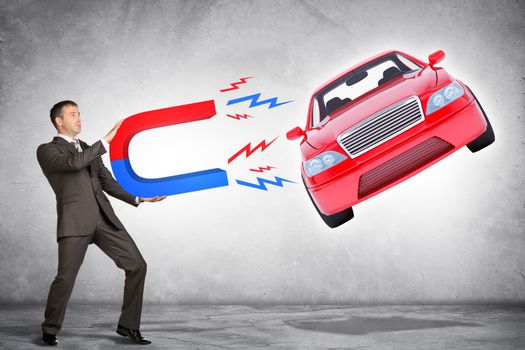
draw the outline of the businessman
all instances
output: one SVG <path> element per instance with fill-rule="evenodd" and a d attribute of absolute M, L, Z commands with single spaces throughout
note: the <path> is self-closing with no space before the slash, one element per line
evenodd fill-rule
<path fill-rule="evenodd" d="M 123 301 L 120 318 L 116 330 L 118 334 L 129 338 L 132 342 L 143 345 L 151 344 L 139 332 L 146 268 L 146 263 L 136 245 L 115 213 L 104 192 L 131 205 L 137 206 L 142 202 L 158 202 L 166 197 L 140 198 L 126 192 L 113 177 L 102 161 L 101 155 L 107 152 L 108 148 L 122 121 L 117 123 L 103 138 L 90 146 L 75 137 L 81 132 L 81 119 L 78 105 L 74 101 L 60 101 L 50 109 L 50 118 L 58 133 L 51 142 L 39 146 L 37 150 L 37 158 L 41 168 L 56 195 L 57 222 L 58 262 L 57 274 L 50 287 L 42 327 L 42 340 L 49 345 L 57 345 L 57 335 L 62 326 L 67 304 L 71 294 L 77 274 L 84 258 L 88 245 L 93 243 L 112 259 L 118 267 L 125 271 L 125 281 Z"/>

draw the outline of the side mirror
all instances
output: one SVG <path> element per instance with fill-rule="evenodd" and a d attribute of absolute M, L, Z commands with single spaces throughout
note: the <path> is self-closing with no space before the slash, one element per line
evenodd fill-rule
<path fill-rule="evenodd" d="M 435 64 L 439 63 L 441 61 L 445 58 L 445 54 L 444 51 L 440 50 L 437 51 L 429 55 L 428 58 L 430 67 L 432 67 L 433 68 Z"/>
<path fill-rule="evenodd" d="M 295 140 L 303 136 L 306 136 L 306 133 L 299 127 L 295 127 L 287 132 L 286 135 L 287 139 L 290 140 Z"/>

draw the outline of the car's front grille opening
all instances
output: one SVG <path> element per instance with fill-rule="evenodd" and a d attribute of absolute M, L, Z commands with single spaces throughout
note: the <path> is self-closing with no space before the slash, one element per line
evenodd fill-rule
<path fill-rule="evenodd" d="M 451 144 L 437 137 L 432 137 L 382 164 L 368 171 L 360 176 L 358 191 L 358 198 L 363 198 L 411 173 L 416 170 L 448 152 L 454 148 Z"/>
<path fill-rule="evenodd" d="M 387 141 L 406 130 L 418 124 L 424 120 L 424 115 L 422 111 L 421 105 L 418 97 L 412 96 L 381 111 L 369 117 L 355 125 L 341 134 L 338 141 L 342 148 L 346 150 L 350 157 L 354 158 L 374 148 Z"/>

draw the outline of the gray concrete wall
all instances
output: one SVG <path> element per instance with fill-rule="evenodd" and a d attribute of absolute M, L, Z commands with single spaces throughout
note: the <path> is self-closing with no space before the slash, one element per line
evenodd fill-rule
<path fill-rule="evenodd" d="M 475 155 L 463 149 L 410 180 L 355 207 L 356 219 L 331 231 L 321 222 L 300 184 L 262 191 L 236 186 L 171 197 L 156 205 L 142 205 L 137 209 L 115 200 L 114 207 L 141 249 L 149 267 L 145 295 L 148 302 L 200 303 L 312 303 L 523 302 L 525 298 L 525 191 L 523 171 L 525 166 L 525 38 L 523 1 L 427 1 L 169 1 L 161 2 L 87 1 L 2 1 L 0 7 L 1 90 L 0 143 L 0 302 L 42 302 L 56 270 L 55 213 L 54 196 L 36 161 L 35 148 L 56 134 L 48 118 L 49 107 L 62 98 L 79 102 L 83 118 L 82 139 L 94 143 L 119 119 L 142 111 L 211 99 L 216 99 L 219 115 L 207 124 L 172 127 L 138 136 L 132 143 L 133 162 L 144 176 L 162 176 L 212 165 L 226 166 L 226 159 L 248 142 L 280 136 L 272 148 L 229 170 L 231 180 L 245 176 L 243 165 L 277 165 L 275 174 L 300 182 L 298 143 L 285 141 L 284 134 L 291 127 L 304 124 L 309 95 L 318 85 L 355 63 L 384 50 L 398 48 L 423 59 L 438 48 L 448 54 L 442 66 L 472 87 L 493 122 L 498 142 Z M 124 274 L 93 245 L 81 270 L 73 296 L 75 301 L 120 301 Z M 242 76 L 256 76 L 231 97 L 255 91 L 295 102 L 273 109 L 226 109 L 226 96 L 217 91 Z M 256 117 L 242 124 L 225 117 L 227 111 L 249 113 Z"/>

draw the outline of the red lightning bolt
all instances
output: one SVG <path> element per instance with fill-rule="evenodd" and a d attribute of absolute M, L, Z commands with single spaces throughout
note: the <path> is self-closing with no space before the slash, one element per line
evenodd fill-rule
<path fill-rule="evenodd" d="M 255 118 L 251 116 L 246 114 L 241 115 L 236 113 L 235 117 L 234 115 L 227 114 L 228 117 L 233 118 L 239 120 L 242 118 L 247 119 L 248 117 L 251 118 Z"/>
<path fill-rule="evenodd" d="M 258 172 L 262 173 L 265 170 L 271 171 L 269 170 L 274 169 L 277 167 L 269 166 L 265 166 L 267 167 L 259 167 L 259 169 L 249 169 L 249 170 L 254 172 Z"/>
<path fill-rule="evenodd" d="M 263 139 L 259 144 L 252 149 L 251 146 L 251 142 L 249 143 L 228 159 L 228 164 L 230 163 L 236 158 L 244 152 L 246 152 L 246 159 L 258 149 L 261 148 L 261 152 L 262 152 L 274 142 L 278 137 L 274 138 L 270 143 L 266 144 L 266 140 Z"/>
<path fill-rule="evenodd" d="M 226 88 L 218 91 L 222 92 L 225 92 L 234 90 L 239 89 L 238 85 L 243 84 L 245 84 L 247 79 L 253 78 L 255 77 L 247 77 L 243 78 L 240 78 L 240 81 L 232 83 L 229 84 L 233 87 L 229 88 Z"/>

